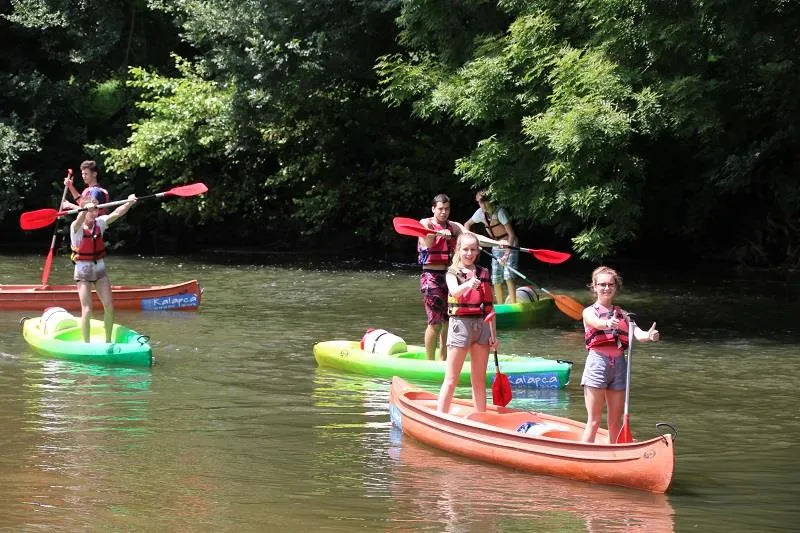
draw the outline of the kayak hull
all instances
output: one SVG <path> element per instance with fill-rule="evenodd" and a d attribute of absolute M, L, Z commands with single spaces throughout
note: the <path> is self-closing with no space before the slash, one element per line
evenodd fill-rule
<path fill-rule="evenodd" d="M 167 310 L 197 310 L 200 304 L 202 289 L 196 279 L 174 284 L 142 286 L 126 285 L 113 285 L 112 290 L 114 305 L 116 310 L 144 311 Z M 80 311 L 81 307 L 76 286 L 72 285 L 0 285 L 0 310 L 33 310 L 40 311 L 48 307 L 59 307 L 72 311 Z M 94 289 L 92 293 L 95 308 L 102 305 Z"/>
<path fill-rule="evenodd" d="M 513 304 L 495 304 L 494 308 L 496 315 L 496 326 L 501 329 L 522 328 L 542 325 L 553 318 L 555 307 L 555 301 L 551 298 L 542 298 L 533 302 L 520 302 Z"/>
<path fill-rule="evenodd" d="M 392 381 L 390 400 L 390 414 L 392 423 L 406 434 L 428 445 L 454 454 L 527 472 L 567 478 L 599 484 L 615 485 L 658 493 L 666 492 L 672 481 L 675 460 L 673 434 L 665 434 L 645 441 L 622 444 L 608 444 L 608 433 L 599 429 L 596 443 L 579 442 L 585 424 L 566 418 L 490 405 L 485 413 L 476 413 L 472 402 L 455 398 L 448 414 L 436 411 L 437 395 L 413 387 L 403 379 L 395 377 Z M 527 432 L 519 432 L 523 427 L 528 427 Z"/>
<path fill-rule="evenodd" d="M 104 325 L 102 321 L 93 319 L 90 322 L 90 343 L 84 343 L 79 323 L 79 317 L 75 317 L 68 326 L 49 332 L 45 328 L 41 317 L 23 319 L 23 336 L 32 349 L 40 354 L 60 359 L 83 362 L 131 366 L 151 366 L 153 362 L 152 349 L 148 337 L 122 325 L 114 324 L 112 331 L 112 343 L 106 343 Z"/>
<path fill-rule="evenodd" d="M 313 351 L 318 366 L 333 368 L 348 372 L 390 379 L 394 376 L 400 376 L 415 381 L 442 382 L 445 374 L 446 362 L 438 360 L 432 361 L 427 359 L 424 347 L 411 345 L 407 347 L 408 351 L 392 355 L 384 355 L 366 352 L 360 348 L 359 342 L 338 340 L 321 342 L 314 345 Z M 569 383 L 572 363 L 568 361 L 562 361 L 536 357 L 516 355 L 498 355 L 501 373 L 506 374 L 513 388 L 528 389 L 562 389 Z M 470 364 L 464 364 L 459 379 L 459 385 L 470 385 Z M 487 384 L 491 385 L 495 377 L 494 363 L 491 357 L 487 373 Z"/>

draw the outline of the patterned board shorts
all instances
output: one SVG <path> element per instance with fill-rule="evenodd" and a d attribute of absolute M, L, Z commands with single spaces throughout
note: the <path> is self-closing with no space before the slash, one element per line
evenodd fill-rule
<path fill-rule="evenodd" d="M 420 280 L 420 291 L 422 295 L 428 324 L 433 325 L 443 324 L 448 320 L 447 309 L 447 303 L 448 291 L 446 283 L 446 272 L 423 270 Z"/>
<path fill-rule="evenodd" d="M 493 285 L 502 284 L 506 280 L 512 280 L 517 277 L 511 270 L 506 268 L 500 263 L 500 259 L 504 257 L 508 253 L 506 264 L 517 270 L 519 253 L 518 250 L 498 247 L 492 247 L 492 259 L 491 276 Z"/>
<path fill-rule="evenodd" d="M 76 261 L 74 269 L 74 280 L 77 282 L 95 282 L 103 278 L 107 277 L 104 261 L 101 259 L 96 262 L 90 261 Z"/>
<path fill-rule="evenodd" d="M 463 348 L 468 348 L 474 344 L 488 345 L 491 334 L 491 326 L 485 322 L 483 316 L 473 317 L 468 317 L 450 316 L 449 321 L 447 344 L 450 347 Z"/>
<path fill-rule="evenodd" d="M 581 385 L 602 389 L 620 390 L 624 390 L 626 386 L 627 362 L 625 356 L 617 356 L 613 357 L 601 354 L 591 349 L 588 354 L 584 370 L 581 381 Z"/>

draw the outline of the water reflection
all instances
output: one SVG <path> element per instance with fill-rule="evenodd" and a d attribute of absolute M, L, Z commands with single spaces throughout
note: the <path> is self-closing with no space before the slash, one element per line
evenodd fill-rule
<path fill-rule="evenodd" d="M 392 446 L 389 451 L 392 465 L 390 480 L 392 503 L 389 532 L 412 531 L 480 532 L 493 531 L 516 532 L 543 531 L 582 532 L 632 532 L 665 533 L 674 531 L 673 509 L 667 496 L 619 488 L 600 486 L 516 472 L 440 453 L 404 436 L 398 428 L 391 428 Z"/>

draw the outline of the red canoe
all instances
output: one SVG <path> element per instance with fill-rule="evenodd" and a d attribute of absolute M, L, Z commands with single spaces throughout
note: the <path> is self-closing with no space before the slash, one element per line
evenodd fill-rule
<path fill-rule="evenodd" d="M 197 280 L 191 280 L 180 283 L 167 285 L 138 286 L 112 285 L 114 308 L 120 310 L 197 310 L 200 304 L 202 291 Z M 73 311 L 80 311 L 80 303 L 75 285 L 0 285 L 0 310 L 34 310 L 41 311 L 47 307 L 56 306 Z M 93 298 L 95 309 L 102 304 L 93 291 Z"/>
<path fill-rule="evenodd" d="M 601 484 L 616 485 L 658 493 L 664 493 L 670 485 L 674 469 L 674 434 L 663 434 L 648 440 L 622 444 L 608 444 L 607 431 L 599 429 L 596 443 L 579 442 L 585 424 L 561 417 L 489 405 L 486 413 L 476 413 L 471 402 L 455 398 L 447 415 L 436 410 L 437 394 L 414 388 L 404 380 L 394 376 L 391 387 L 390 410 L 392 423 L 408 435 L 428 445 L 455 454 L 528 472 L 568 478 Z"/>

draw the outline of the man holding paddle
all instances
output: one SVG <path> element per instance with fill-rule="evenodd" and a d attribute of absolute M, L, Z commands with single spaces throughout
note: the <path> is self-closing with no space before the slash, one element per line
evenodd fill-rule
<path fill-rule="evenodd" d="M 505 303 L 503 284 L 507 286 L 509 297 L 509 303 L 516 303 L 516 288 L 514 270 L 518 263 L 518 249 L 508 247 L 517 245 L 517 239 L 510 218 L 504 209 L 493 205 L 486 191 L 482 190 L 475 194 L 479 207 L 470 219 L 464 223 L 464 228 L 469 231 L 474 223 L 480 223 L 484 224 L 486 232 L 492 239 L 499 240 L 499 245 L 492 247 L 492 264 L 491 275 L 494 288 L 496 303 L 500 304 Z M 505 268 L 506 264 L 512 268 Z"/>
<path fill-rule="evenodd" d="M 77 192 L 70 174 L 63 182 L 76 202 L 90 202 L 97 205 L 108 203 L 110 197 L 108 191 L 99 185 L 98 180 L 98 170 L 96 162 L 92 160 L 87 160 L 82 162 L 80 166 L 82 179 L 86 185 L 82 193 Z M 74 209 L 79 207 L 78 205 L 65 200 L 60 209 Z M 107 210 L 103 208 L 99 208 L 97 214 L 102 215 L 106 214 Z"/>
<path fill-rule="evenodd" d="M 429 360 L 435 360 L 437 340 L 440 344 L 440 358 L 446 361 L 446 347 L 447 332 L 443 325 L 448 321 L 447 308 L 448 290 L 446 280 L 446 272 L 455 248 L 456 239 L 462 232 L 462 225 L 448 220 L 450 212 L 450 198 L 443 193 L 434 197 L 432 204 L 432 217 L 421 219 L 419 224 L 433 233 L 418 237 L 418 261 L 423 269 L 420 280 L 420 291 L 422 295 L 428 323 L 424 336 L 426 353 Z"/>
<path fill-rule="evenodd" d="M 108 215 L 98 215 L 97 203 L 82 201 L 83 205 L 77 217 L 70 226 L 70 236 L 73 253 L 72 258 L 75 264 L 74 274 L 81 306 L 81 328 L 84 341 L 90 343 L 90 322 L 92 314 L 92 284 L 95 284 L 96 291 L 104 309 L 105 342 L 110 344 L 114 318 L 111 284 L 106 272 L 104 260 L 105 250 L 103 235 L 107 227 L 126 213 L 138 199 L 132 193 L 125 202 Z"/>

